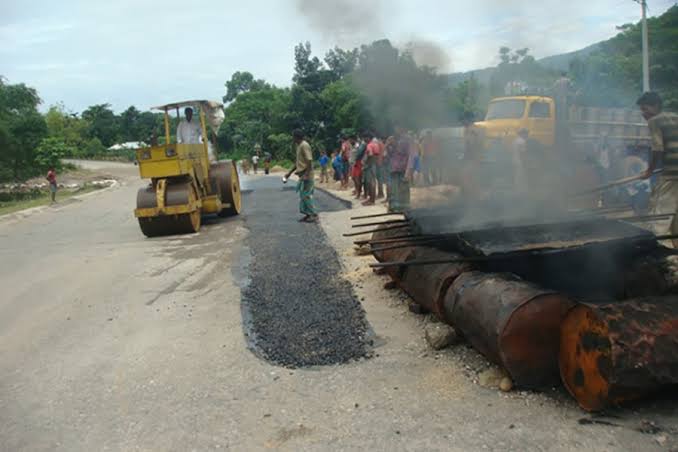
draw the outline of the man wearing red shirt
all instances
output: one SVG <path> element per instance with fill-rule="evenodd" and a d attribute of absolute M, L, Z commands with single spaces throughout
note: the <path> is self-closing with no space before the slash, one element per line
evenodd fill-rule
<path fill-rule="evenodd" d="M 363 166 L 363 170 L 365 186 L 365 190 L 368 197 L 368 200 L 363 203 L 363 205 L 374 205 L 376 197 L 376 182 L 377 160 L 381 152 L 381 148 L 378 142 L 374 137 L 373 133 L 369 132 L 365 132 L 364 139 L 367 144 Z"/>
<path fill-rule="evenodd" d="M 57 186 L 56 173 L 54 168 L 50 167 L 47 174 L 46 178 L 49 183 L 49 187 L 51 198 L 51 202 L 54 203 L 56 202 L 56 196 Z"/>

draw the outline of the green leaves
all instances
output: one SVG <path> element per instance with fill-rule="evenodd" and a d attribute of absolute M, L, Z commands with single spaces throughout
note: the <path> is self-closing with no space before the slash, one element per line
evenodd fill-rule
<path fill-rule="evenodd" d="M 53 137 L 44 138 L 36 149 L 35 161 L 43 170 L 52 167 L 59 169 L 62 167 L 61 160 L 62 159 L 68 156 L 74 155 L 75 151 L 72 147 L 68 146 L 64 141 L 59 138 Z"/>

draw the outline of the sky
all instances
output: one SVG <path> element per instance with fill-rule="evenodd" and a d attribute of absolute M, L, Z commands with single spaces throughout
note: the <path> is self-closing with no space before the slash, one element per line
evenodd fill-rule
<path fill-rule="evenodd" d="M 142 110 L 171 101 L 197 98 L 220 99 L 225 93 L 224 83 L 236 71 L 250 71 L 257 77 L 280 86 L 289 86 L 293 72 L 293 47 L 300 42 L 310 41 L 315 55 L 321 56 L 333 46 L 352 47 L 386 37 L 398 46 L 414 40 L 434 43 L 448 55 L 440 72 L 456 72 L 496 65 L 499 46 L 515 48 L 529 47 L 536 58 L 575 50 L 615 35 L 617 25 L 640 20 L 640 6 L 632 0 L 476 0 L 472 2 L 455 0 L 250 0 L 244 1 L 222 0 L 112 0 L 0 0 L 0 74 L 10 83 L 24 83 L 37 89 L 43 101 L 42 109 L 61 101 L 69 111 L 78 112 L 93 104 L 110 103 L 117 112 L 133 105 Z M 659 15 L 675 4 L 675 0 L 648 0 L 651 15 Z"/>

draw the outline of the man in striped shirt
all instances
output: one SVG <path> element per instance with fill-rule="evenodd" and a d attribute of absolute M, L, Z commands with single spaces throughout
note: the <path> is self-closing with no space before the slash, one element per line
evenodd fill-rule
<path fill-rule="evenodd" d="M 650 203 L 650 210 L 653 215 L 673 214 L 672 219 L 665 222 L 654 222 L 654 232 L 658 235 L 669 234 L 678 234 L 678 220 L 675 216 L 678 212 L 678 114 L 662 111 L 662 99 L 656 92 L 646 92 L 638 99 L 637 103 L 641 110 L 643 117 L 647 120 L 651 135 L 652 149 L 646 174 L 646 178 L 650 178 L 660 162 L 663 162 L 663 169 L 658 182 L 653 188 Z M 678 238 L 673 241 L 674 248 L 678 248 Z"/>

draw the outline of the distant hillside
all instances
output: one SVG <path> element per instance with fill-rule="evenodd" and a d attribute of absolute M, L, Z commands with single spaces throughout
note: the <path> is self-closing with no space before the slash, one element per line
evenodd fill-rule
<path fill-rule="evenodd" d="M 539 64 L 546 68 L 559 71 L 568 70 L 572 61 L 578 58 L 584 58 L 588 56 L 600 47 L 602 43 L 596 43 L 576 51 L 542 58 L 537 60 Z M 481 69 L 466 72 L 454 73 L 448 75 L 450 84 L 455 85 L 468 79 L 472 76 L 480 83 L 485 85 L 489 84 L 492 76 L 498 68 L 491 67 L 487 68 Z"/>

